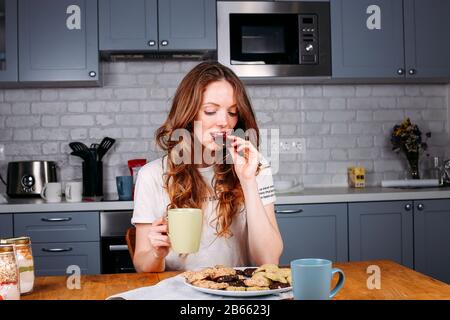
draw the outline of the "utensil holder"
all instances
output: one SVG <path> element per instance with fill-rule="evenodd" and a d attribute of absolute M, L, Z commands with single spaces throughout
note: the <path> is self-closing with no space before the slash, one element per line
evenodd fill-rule
<path fill-rule="evenodd" d="M 82 164 L 83 188 L 83 196 L 87 197 L 98 196 L 103 196 L 103 166 L 102 161 L 84 161 Z"/>

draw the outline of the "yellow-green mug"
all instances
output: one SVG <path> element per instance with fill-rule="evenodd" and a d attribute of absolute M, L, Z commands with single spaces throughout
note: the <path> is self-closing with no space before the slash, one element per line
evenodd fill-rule
<path fill-rule="evenodd" d="M 202 210 L 195 208 L 178 208 L 174 209 L 168 209 L 168 232 L 173 252 L 184 254 L 197 252 L 199 250 L 202 228 Z"/>

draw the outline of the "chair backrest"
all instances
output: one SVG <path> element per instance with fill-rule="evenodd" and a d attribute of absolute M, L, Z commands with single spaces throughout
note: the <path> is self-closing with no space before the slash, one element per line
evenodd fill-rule
<path fill-rule="evenodd" d="M 128 250 L 132 260 L 133 260 L 135 248 L 136 232 L 136 228 L 134 227 L 129 227 L 126 233 L 126 241 L 128 248 Z"/>

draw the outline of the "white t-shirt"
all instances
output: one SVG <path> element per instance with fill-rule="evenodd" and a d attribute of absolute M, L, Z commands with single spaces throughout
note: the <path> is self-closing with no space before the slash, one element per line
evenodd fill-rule
<path fill-rule="evenodd" d="M 171 250 L 167 256 L 165 262 L 167 270 L 188 270 L 215 265 L 238 266 L 246 266 L 250 265 L 248 250 L 247 218 L 245 208 L 234 216 L 230 229 L 233 235 L 229 238 L 216 236 L 215 219 L 218 200 L 213 197 L 207 197 L 205 206 L 201 240 L 199 251 L 193 254 L 183 255 L 176 254 Z M 132 224 L 141 223 L 152 223 L 165 215 L 169 202 L 169 198 L 164 186 L 163 176 L 164 168 L 167 168 L 165 157 L 148 163 L 139 170 L 135 188 L 133 216 L 131 220 Z M 269 164 L 263 160 L 261 170 L 256 178 L 260 195 L 263 205 L 274 203 L 276 199 L 274 191 L 272 172 Z M 210 166 L 205 168 L 199 168 L 200 175 L 212 186 L 212 180 L 214 176 L 214 167 Z"/>

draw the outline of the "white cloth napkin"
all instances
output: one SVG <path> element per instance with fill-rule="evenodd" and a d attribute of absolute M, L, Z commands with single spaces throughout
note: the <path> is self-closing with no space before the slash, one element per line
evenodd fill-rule
<path fill-rule="evenodd" d="M 262 300 L 276 300 L 292 298 L 292 291 L 286 292 L 285 293 L 262 296 L 242 297 L 236 297 L 222 296 L 204 293 L 187 286 L 184 282 L 185 280 L 183 276 L 177 274 L 177 276 L 166 279 L 152 286 L 143 287 L 114 295 L 107 298 L 106 300 L 119 300 L 123 299 L 128 300 L 219 300 L 226 299 L 224 300 L 236 299 L 243 300 L 241 299 Z"/>

